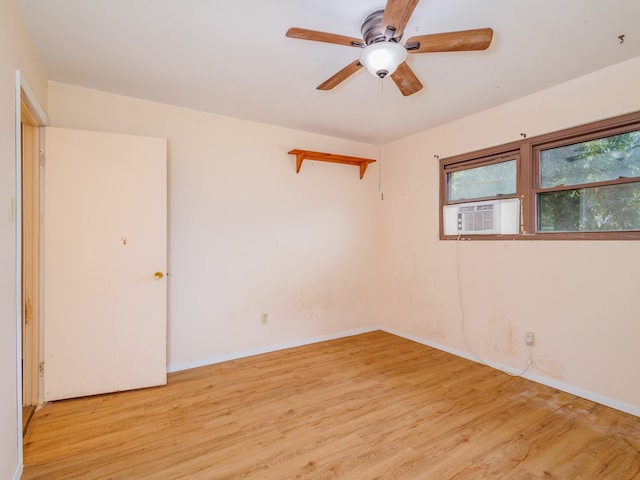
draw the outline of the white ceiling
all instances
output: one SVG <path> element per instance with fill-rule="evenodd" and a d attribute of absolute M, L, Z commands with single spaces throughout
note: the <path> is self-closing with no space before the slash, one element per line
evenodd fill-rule
<path fill-rule="evenodd" d="M 408 61 L 426 88 L 410 97 L 403 97 L 389 78 L 382 83 L 363 69 L 332 91 L 318 91 L 314 87 L 360 56 L 357 48 L 285 38 L 286 29 L 295 26 L 361 38 L 360 27 L 366 15 L 385 6 L 382 0 L 17 0 L 27 26 L 50 80 L 261 122 L 376 144 L 382 123 L 385 143 L 526 95 L 579 76 L 640 55 L 640 0 L 422 0 L 410 19 L 404 37 L 449 31 L 489 27 L 494 29 L 493 43 L 486 51 L 410 55 Z M 625 34 L 623 44 L 617 37 Z"/>

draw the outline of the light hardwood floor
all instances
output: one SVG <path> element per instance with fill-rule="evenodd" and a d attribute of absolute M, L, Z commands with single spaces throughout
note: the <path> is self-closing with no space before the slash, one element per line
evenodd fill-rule
<path fill-rule="evenodd" d="M 457 479 L 640 479 L 640 419 L 567 394 L 383 332 L 374 332 L 171 374 L 165 387 L 50 403 L 35 414 L 25 439 L 23 479 L 261 479 L 278 480 L 301 479 Z"/>

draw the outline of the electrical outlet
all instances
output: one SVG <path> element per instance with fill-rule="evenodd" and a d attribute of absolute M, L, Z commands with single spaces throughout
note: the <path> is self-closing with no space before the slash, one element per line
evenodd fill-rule
<path fill-rule="evenodd" d="M 261 324 L 264 325 L 268 325 L 269 320 L 268 315 L 267 313 L 262 313 L 261 318 Z"/>
<path fill-rule="evenodd" d="M 532 332 L 527 332 L 525 336 L 525 339 L 526 345 L 531 346 L 535 345 L 535 334 Z"/>

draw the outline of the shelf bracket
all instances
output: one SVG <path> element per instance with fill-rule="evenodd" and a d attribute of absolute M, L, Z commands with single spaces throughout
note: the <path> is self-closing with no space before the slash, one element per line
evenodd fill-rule
<path fill-rule="evenodd" d="M 305 159 L 335 163 L 359 166 L 360 174 L 360 179 L 362 179 L 369 164 L 376 162 L 376 160 L 364 158 L 333 154 L 298 149 L 294 149 L 288 152 L 289 154 L 296 155 L 296 173 L 299 173 L 302 163 Z"/>

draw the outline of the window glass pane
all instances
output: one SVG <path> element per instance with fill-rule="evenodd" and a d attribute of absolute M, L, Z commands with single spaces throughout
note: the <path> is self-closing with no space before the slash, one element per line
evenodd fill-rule
<path fill-rule="evenodd" d="M 608 137 L 540 151 L 540 187 L 545 188 L 563 185 L 574 185 L 613 180 L 623 177 L 630 178 L 640 176 L 640 130 Z"/>
<path fill-rule="evenodd" d="M 640 230 L 640 183 L 635 183 L 543 193 L 538 195 L 538 218 L 539 232 L 573 232 L 596 231 L 619 231 Z"/>
<path fill-rule="evenodd" d="M 496 197 L 506 195 L 515 195 L 516 191 L 516 159 L 503 162 L 454 172 L 447 174 L 447 200 L 452 201 L 467 200 Z"/>

